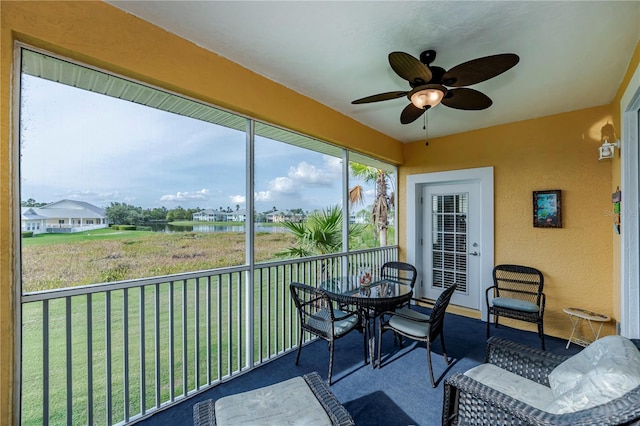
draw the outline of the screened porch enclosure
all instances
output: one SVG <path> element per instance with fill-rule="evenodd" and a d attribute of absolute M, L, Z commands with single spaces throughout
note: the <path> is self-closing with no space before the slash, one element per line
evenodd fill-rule
<path fill-rule="evenodd" d="M 21 425 L 60 424 L 125 424 L 134 422 L 283 355 L 298 347 L 298 320 L 288 287 L 292 280 L 316 285 L 330 278 L 356 274 L 362 265 L 377 270 L 386 262 L 398 259 L 395 209 L 389 210 L 389 245 L 383 244 L 368 216 L 373 200 L 364 198 L 380 189 L 394 193 L 397 172 L 394 166 L 332 144 L 214 107 L 205 103 L 80 64 L 25 46 L 20 47 L 20 203 L 25 210 L 46 207 L 60 195 L 103 209 L 106 229 L 75 232 L 21 236 L 20 327 Z M 232 217 L 239 229 L 213 243 L 210 232 L 195 229 L 171 235 L 149 230 L 151 223 L 194 222 L 208 212 L 214 217 Z M 258 229 L 264 222 L 294 222 L 307 232 L 309 217 L 331 211 L 337 212 L 326 221 L 333 226 L 309 246 L 306 237 L 288 229 L 285 237 Z M 377 187 L 357 172 L 371 172 L 386 188 Z M 356 186 L 362 195 L 358 202 L 350 201 L 348 191 Z M 207 245 L 221 248 L 218 252 L 207 251 Z"/>

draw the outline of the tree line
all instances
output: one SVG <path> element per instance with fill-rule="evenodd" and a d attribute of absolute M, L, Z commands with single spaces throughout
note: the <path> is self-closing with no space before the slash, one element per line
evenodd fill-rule
<path fill-rule="evenodd" d="M 389 222 L 389 215 L 395 203 L 395 195 L 392 186 L 391 174 L 384 170 L 357 163 L 350 163 L 351 172 L 354 176 L 362 178 L 366 183 L 375 185 L 375 193 L 370 213 L 370 220 L 374 227 L 374 233 L 379 240 L 381 246 L 387 245 L 387 233 Z M 165 207 L 159 207 L 151 209 L 144 209 L 123 203 L 111 202 L 110 206 L 104 210 L 110 224 L 146 225 L 155 222 L 188 221 L 193 219 L 193 214 L 203 210 L 202 208 L 186 209 L 180 206 L 170 210 Z M 365 188 L 359 184 L 349 189 L 349 201 L 352 207 L 365 204 Z M 39 207 L 47 203 L 39 203 L 33 199 L 29 199 L 20 204 L 25 207 Z M 255 213 L 255 221 L 260 222 L 266 221 L 266 214 L 278 209 L 274 206 L 272 210 L 262 213 Z M 303 213 L 303 209 L 289 209 L 294 213 Z M 231 213 L 229 206 L 226 211 Z M 240 206 L 236 204 L 236 211 Z M 224 211 L 220 206 L 220 211 Z"/>
<path fill-rule="evenodd" d="M 193 214 L 205 210 L 199 207 L 193 208 L 184 208 L 180 206 L 169 210 L 167 207 L 144 208 L 120 202 L 111 202 L 110 206 L 104 209 L 106 216 L 110 224 L 131 225 L 142 226 L 157 223 L 179 221 L 191 221 L 193 218 Z M 21 207 L 42 207 L 51 203 L 45 202 L 40 202 L 30 197 L 27 201 L 21 201 Z M 261 213 L 255 212 L 255 218 L 257 222 L 265 222 L 267 214 L 278 210 L 276 206 L 271 209 Z M 221 206 L 217 211 L 230 213 L 234 211 L 231 207 L 227 206 L 226 209 Z M 300 214 L 304 212 L 302 208 L 290 209 L 291 212 Z M 240 210 L 240 204 L 235 204 L 235 211 Z"/>

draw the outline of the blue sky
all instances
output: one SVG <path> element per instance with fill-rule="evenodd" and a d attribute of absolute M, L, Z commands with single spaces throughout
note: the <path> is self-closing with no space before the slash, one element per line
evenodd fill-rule
<path fill-rule="evenodd" d="M 51 202 L 66 198 L 85 201 L 105 208 L 112 202 L 122 202 L 145 208 L 161 207 L 210 208 L 245 208 L 245 133 L 34 77 L 23 76 L 21 126 L 21 200 L 32 198 L 39 202 Z M 259 137 L 256 142 L 255 194 L 257 210 L 301 208 L 311 210 L 341 203 L 341 160 Z"/>

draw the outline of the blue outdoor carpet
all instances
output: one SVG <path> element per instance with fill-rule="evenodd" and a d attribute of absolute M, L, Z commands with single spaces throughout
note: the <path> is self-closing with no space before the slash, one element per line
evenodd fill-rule
<path fill-rule="evenodd" d="M 383 367 L 374 369 L 363 363 L 363 335 L 355 332 L 335 342 L 334 365 L 332 391 L 352 415 L 357 425 L 374 425 L 395 426 L 418 425 L 429 426 L 441 424 L 443 392 L 443 379 L 455 372 L 462 372 L 483 362 L 486 339 L 486 322 L 452 314 L 446 314 L 444 326 L 447 352 L 452 361 L 449 367 L 445 364 L 439 339 L 432 346 L 432 357 L 434 374 L 438 387 L 431 388 L 427 364 L 426 345 L 405 339 L 403 348 L 393 345 L 393 334 L 388 332 L 383 335 L 382 354 Z M 295 351 L 184 401 L 177 406 L 158 413 L 138 423 L 140 425 L 192 425 L 192 408 L 195 403 L 208 399 L 217 399 L 221 397 L 262 387 L 316 370 L 322 377 L 327 378 L 329 355 L 326 342 L 317 341 L 302 348 L 299 366 L 295 365 Z M 503 326 L 496 329 L 492 324 L 491 334 L 539 348 L 540 341 L 536 333 L 518 330 Z M 565 350 L 566 340 L 545 336 L 547 350 L 555 353 L 572 355 L 582 349 L 573 344 Z M 413 307 L 426 313 L 430 309 Z"/>

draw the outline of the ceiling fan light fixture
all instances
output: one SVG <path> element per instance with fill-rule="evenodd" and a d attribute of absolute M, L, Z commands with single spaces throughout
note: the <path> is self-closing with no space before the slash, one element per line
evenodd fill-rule
<path fill-rule="evenodd" d="M 438 105 L 446 94 L 447 90 L 444 86 L 437 84 L 428 84 L 426 85 L 418 86 L 409 93 L 408 97 L 414 106 L 421 109 L 432 108 Z"/>
<path fill-rule="evenodd" d="M 410 124 L 423 115 L 428 110 L 441 103 L 447 107 L 460 110 L 483 110 L 492 106 L 492 100 L 486 95 L 479 91 L 464 86 L 476 84 L 492 78 L 508 70 L 517 64 L 519 60 L 518 55 L 509 53 L 486 56 L 462 63 L 448 70 L 431 64 L 436 55 L 435 51 L 428 50 L 421 53 L 420 60 L 407 53 L 396 51 L 390 53 L 388 57 L 391 68 L 400 77 L 408 82 L 411 89 L 403 92 L 399 91 L 381 93 L 351 101 L 352 104 L 370 103 L 395 99 L 406 96 L 410 102 L 400 113 L 400 124 Z M 449 88 L 444 86 L 453 86 Z"/>

